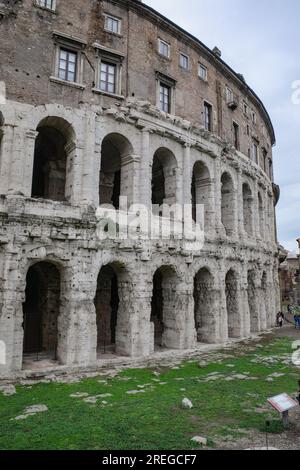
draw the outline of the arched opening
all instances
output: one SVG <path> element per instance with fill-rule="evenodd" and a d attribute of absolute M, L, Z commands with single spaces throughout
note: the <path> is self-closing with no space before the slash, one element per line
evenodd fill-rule
<path fill-rule="evenodd" d="M 30 267 L 27 273 L 26 282 L 25 301 L 23 305 L 23 322 L 24 338 L 23 342 L 24 362 L 32 357 L 39 359 L 46 359 L 57 360 L 58 334 L 58 320 L 60 309 L 60 272 L 54 264 L 47 262 L 40 262 Z"/>
<path fill-rule="evenodd" d="M 237 276 L 235 272 L 231 269 L 227 273 L 225 281 L 226 301 L 227 312 L 228 326 L 228 338 L 239 338 L 241 333 L 240 326 L 240 315 L 237 296 L 238 294 L 238 285 Z"/>
<path fill-rule="evenodd" d="M 35 144 L 33 172 L 32 187 L 32 197 L 58 201 L 66 201 L 69 197 L 69 191 L 67 187 L 67 166 L 70 155 L 74 149 L 74 143 L 75 137 L 71 125 L 62 118 L 54 117 L 48 117 L 41 122 L 37 129 L 38 133 Z"/>
<path fill-rule="evenodd" d="M 244 182 L 243 187 L 243 208 L 244 228 L 245 232 L 250 236 L 254 235 L 253 234 L 253 199 L 251 190 L 248 184 Z"/>
<path fill-rule="evenodd" d="M 234 191 L 234 187 L 232 178 L 229 173 L 223 173 L 221 180 L 221 217 L 222 223 L 225 229 L 227 237 L 233 234 L 235 226 L 235 210 Z"/>
<path fill-rule="evenodd" d="M 99 195 L 100 205 L 107 204 L 113 205 L 117 209 L 119 209 L 120 203 L 120 196 L 127 196 L 128 198 L 129 206 L 132 202 L 133 198 L 133 175 L 132 160 L 133 150 L 129 141 L 123 136 L 117 133 L 113 133 L 108 135 L 103 139 L 101 153 L 101 165 L 100 174 Z"/>
<path fill-rule="evenodd" d="M 164 204 L 171 206 L 176 203 L 176 176 L 177 164 L 176 159 L 172 152 L 165 148 L 161 148 L 155 151 L 152 168 L 152 204 L 155 205 L 160 206 Z"/>
<path fill-rule="evenodd" d="M 106 265 L 100 271 L 97 281 L 97 288 L 95 300 L 97 331 L 97 351 L 98 355 L 116 352 L 116 336 L 119 305 L 120 302 L 119 297 L 119 292 L 118 277 L 116 271 L 112 265 Z"/>
<path fill-rule="evenodd" d="M 0 163 L 1 165 L 2 148 L 2 143 L 4 131 L 3 126 L 4 128 L 4 119 L 3 115 L 0 110 Z"/>
<path fill-rule="evenodd" d="M 267 328 L 273 325 L 269 325 L 269 311 L 267 287 L 267 273 L 263 271 L 261 282 L 261 326 L 260 330 L 264 330 Z"/>
<path fill-rule="evenodd" d="M 197 333 L 197 338 L 198 342 L 210 343 L 214 342 L 214 335 L 215 331 L 214 324 L 215 312 L 212 310 L 214 309 L 213 288 L 214 283 L 213 278 L 210 272 L 207 268 L 202 268 L 197 274 L 194 279 L 194 309 L 195 325 Z"/>
<path fill-rule="evenodd" d="M 194 221 L 201 225 L 204 221 L 204 226 L 203 229 L 209 230 L 211 227 L 211 180 L 209 171 L 207 167 L 204 163 L 200 162 L 196 162 L 193 169 L 192 184 L 191 190 L 192 196 L 192 215 Z M 204 207 L 204 220 L 202 222 L 203 214 L 203 205 Z"/>
<path fill-rule="evenodd" d="M 263 201 L 260 191 L 258 194 L 258 201 L 259 219 L 259 230 L 260 236 L 263 240 L 264 236 L 264 210 Z"/>
<path fill-rule="evenodd" d="M 178 332 L 176 326 L 176 293 L 177 277 L 175 271 L 170 267 L 160 267 L 155 273 L 153 279 L 153 292 L 151 306 L 151 322 L 153 323 L 154 333 L 154 338 L 155 346 L 158 347 L 172 349 L 178 349 Z"/>
<path fill-rule="evenodd" d="M 251 333 L 255 333 L 259 331 L 259 325 L 258 312 L 256 307 L 257 301 L 257 295 L 255 283 L 255 274 L 252 270 L 248 272 L 248 278 L 247 276 L 248 284 L 247 292 L 248 294 L 248 303 L 250 315 L 250 323 Z"/>

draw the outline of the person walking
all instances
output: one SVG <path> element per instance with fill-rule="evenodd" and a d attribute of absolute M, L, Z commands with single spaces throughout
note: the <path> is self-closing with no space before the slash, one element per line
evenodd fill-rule
<path fill-rule="evenodd" d="M 279 312 L 278 315 L 278 325 L 281 329 L 283 327 L 284 317 L 282 313 L 283 312 Z"/>

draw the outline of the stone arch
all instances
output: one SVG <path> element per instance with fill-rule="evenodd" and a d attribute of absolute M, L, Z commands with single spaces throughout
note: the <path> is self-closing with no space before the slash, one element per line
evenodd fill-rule
<path fill-rule="evenodd" d="M 228 326 L 228 338 L 239 338 L 241 335 L 241 324 L 239 307 L 238 298 L 238 277 L 236 271 L 231 269 L 226 273 L 225 283 L 226 305 L 227 316 Z"/>
<path fill-rule="evenodd" d="M 192 196 L 192 215 L 195 222 L 201 223 L 202 205 L 204 207 L 204 230 L 209 230 L 212 226 L 212 184 L 210 172 L 206 164 L 198 160 L 193 167 L 192 184 L 191 190 Z M 201 207 L 197 208 L 197 205 Z"/>
<path fill-rule="evenodd" d="M 31 195 L 34 198 L 39 198 L 60 201 L 66 201 L 70 200 L 71 194 L 70 167 L 71 169 L 75 155 L 76 143 L 75 145 L 76 138 L 74 130 L 71 124 L 61 117 L 53 116 L 49 116 L 40 121 L 37 127 L 38 134 L 35 143 L 32 184 Z"/>
<path fill-rule="evenodd" d="M 253 234 L 253 197 L 251 189 L 248 183 L 244 183 L 243 186 L 242 190 L 243 194 L 243 213 L 244 229 L 246 233 L 250 236 L 254 235 Z"/>
<path fill-rule="evenodd" d="M 177 167 L 178 169 L 177 161 L 173 153 L 168 148 L 161 147 L 154 153 L 152 168 L 152 204 L 160 206 L 164 204 L 171 206 L 176 203 L 177 191 Z"/>
<path fill-rule="evenodd" d="M 61 272 L 58 266 L 48 260 L 32 263 L 27 271 L 26 280 L 25 300 L 23 304 L 23 351 L 26 365 L 26 354 L 32 354 L 39 355 L 55 361 L 59 359 L 58 355 L 59 347 L 59 321 L 61 305 Z"/>
<path fill-rule="evenodd" d="M 133 184 L 133 166 L 134 162 L 132 145 L 126 137 L 118 133 L 110 133 L 103 138 L 101 150 L 101 164 L 100 173 L 99 196 L 100 204 L 108 204 L 112 205 L 117 209 L 119 209 L 120 201 L 121 196 L 127 196 L 129 205 L 133 202 L 133 193 L 134 189 Z"/>
<path fill-rule="evenodd" d="M 211 343 L 215 342 L 215 324 L 214 320 L 215 316 L 214 293 L 214 279 L 209 269 L 205 267 L 198 271 L 194 279 L 194 309 L 195 325 L 197 333 L 197 338 L 198 342 Z"/>
<path fill-rule="evenodd" d="M 224 172 L 221 177 L 221 220 L 226 232 L 226 236 L 231 236 L 235 229 L 235 210 L 234 189 L 234 185 L 233 180 L 231 176 L 228 172 Z"/>
<path fill-rule="evenodd" d="M 124 322 L 124 315 L 128 313 L 127 310 L 129 308 L 128 299 L 128 289 L 129 275 L 124 265 L 118 262 L 111 262 L 101 267 L 97 280 L 97 287 L 94 301 L 96 313 L 97 333 L 97 349 L 98 355 L 109 353 L 118 354 L 124 354 L 124 343 L 126 343 L 126 331 L 123 330 L 129 327 Z"/>
<path fill-rule="evenodd" d="M 151 319 L 153 330 L 154 341 L 156 346 L 171 349 L 180 349 L 180 327 L 177 323 L 176 318 L 177 314 L 176 307 L 176 290 L 178 283 L 178 276 L 174 268 L 170 266 L 162 266 L 155 271 L 153 278 L 153 291 L 151 305 Z"/>
<path fill-rule="evenodd" d="M 247 290 L 248 302 L 250 317 L 250 329 L 251 333 L 255 333 L 260 330 L 259 323 L 259 313 L 257 307 L 257 298 L 258 294 L 256 286 L 256 276 L 255 271 L 252 269 L 248 271 L 247 278 Z"/>
<path fill-rule="evenodd" d="M 263 199 L 261 194 L 259 190 L 258 195 L 258 202 L 259 220 L 259 230 L 260 236 L 263 240 L 264 238 L 264 210 Z"/>

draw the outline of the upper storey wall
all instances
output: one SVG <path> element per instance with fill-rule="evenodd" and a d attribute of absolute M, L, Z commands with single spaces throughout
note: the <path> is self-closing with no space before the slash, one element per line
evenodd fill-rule
<path fill-rule="evenodd" d="M 150 101 L 154 105 L 159 105 L 159 80 L 166 80 L 172 89 L 170 112 L 186 119 L 201 127 L 205 126 L 204 101 L 212 106 L 211 119 L 213 132 L 239 149 L 243 153 L 253 159 L 257 158 L 260 165 L 272 178 L 272 144 L 274 139 L 272 128 L 265 111 L 253 94 L 247 90 L 246 85 L 235 77 L 231 70 L 216 57 L 195 41 L 146 7 L 144 11 L 139 10 L 140 3 L 133 0 L 103 1 L 97 0 L 56 0 L 54 12 L 35 6 L 39 0 L 11 1 L 9 8 L 0 0 L 0 79 L 6 82 L 8 99 L 32 104 L 55 103 L 76 107 L 86 104 L 110 106 L 116 102 L 120 104 L 128 97 Z M 76 84 L 57 82 L 58 47 L 69 47 L 70 43 L 79 53 Z M 118 66 L 117 88 L 114 95 L 100 93 L 98 84 L 101 58 L 110 56 L 115 60 Z M 105 12 L 120 20 L 120 30 L 116 34 L 105 31 Z M 160 39 L 170 46 L 168 59 L 159 54 L 158 45 Z M 238 108 L 233 110 L 228 104 L 228 87 L 231 91 Z M 199 64 L 207 68 L 207 80 L 202 80 L 199 76 Z M 188 70 L 180 66 L 181 53 L 188 57 Z M 238 124 L 238 144 L 234 133 Z M 259 156 L 255 157 L 255 145 Z M 95 49 L 95 42 L 101 47 Z"/>

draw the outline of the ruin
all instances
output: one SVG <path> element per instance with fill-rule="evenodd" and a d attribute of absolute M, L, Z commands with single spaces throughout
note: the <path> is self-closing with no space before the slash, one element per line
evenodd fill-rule
<path fill-rule="evenodd" d="M 61 0 L 48 2 L 27 0 L 0 2 L 0 80 L 6 84 L 6 100 L 0 107 L 0 343 L 5 344 L 6 364 L 0 363 L 0 377 L 20 376 L 32 368 L 37 355 L 50 361 L 53 367 L 89 367 L 108 356 L 147 357 L 158 351 L 194 349 L 203 343 L 223 343 L 231 339 L 246 338 L 273 326 L 280 306 L 275 210 L 279 195 L 272 171 L 272 147 L 275 143 L 274 129 L 264 105 L 242 78 L 223 62 L 218 49 L 213 51 L 145 4 L 136 0 L 77 0 L 71 3 Z M 201 250 L 186 251 L 184 240 L 170 239 L 154 240 L 150 239 L 98 240 L 96 211 L 100 204 L 109 204 L 119 210 L 121 197 L 126 196 L 129 204 L 142 204 L 152 212 L 152 204 L 171 206 L 175 203 L 189 206 L 194 221 L 200 221 L 199 204 L 204 206 L 205 243 Z"/>

